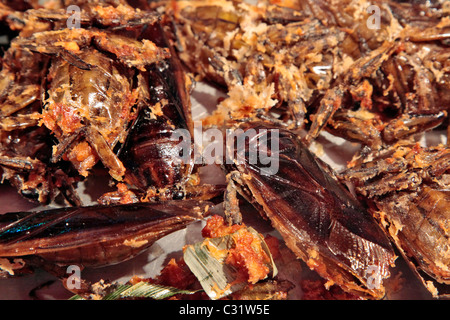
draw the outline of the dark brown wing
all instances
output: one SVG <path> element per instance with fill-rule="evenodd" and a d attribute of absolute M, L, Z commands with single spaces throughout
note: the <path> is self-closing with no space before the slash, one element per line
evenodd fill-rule
<path fill-rule="evenodd" d="M 201 219 L 209 203 L 196 201 L 170 201 L 162 203 L 143 203 L 127 205 L 101 206 L 56 209 L 30 213 L 13 213 L 2 216 L 0 222 L 3 226 L 0 230 L 0 257 L 15 257 L 36 255 L 53 262 L 64 265 L 77 264 L 88 266 L 97 266 L 113 264 L 129 259 L 147 248 L 157 240 L 170 233 L 183 228 L 189 223 Z"/>
<path fill-rule="evenodd" d="M 245 164 L 236 166 L 243 175 L 243 179 L 257 202 L 264 210 L 264 214 L 270 219 L 274 226 L 281 234 L 290 248 L 312 268 L 327 279 L 348 289 L 368 293 L 379 298 L 384 294 L 382 286 L 368 289 L 369 281 L 375 280 L 373 271 L 382 279 L 389 275 L 389 268 L 395 258 L 390 242 L 373 218 L 358 201 L 351 196 L 349 192 L 321 167 L 314 155 L 310 153 L 292 133 L 278 128 L 271 128 L 278 130 L 278 138 L 269 137 L 268 147 L 278 141 L 279 169 L 274 175 L 262 175 L 260 163 L 252 164 L 248 162 L 248 152 Z M 252 125 L 256 129 L 272 129 L 261 125 Z M 277 153 L 272 153 L 274 159 Z M 250 150 L 247 143 L 246 150 Z"/>

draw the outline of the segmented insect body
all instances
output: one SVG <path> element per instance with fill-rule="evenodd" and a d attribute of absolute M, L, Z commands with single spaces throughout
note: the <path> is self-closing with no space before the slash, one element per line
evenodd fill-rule
<path fill-rule="evenodd" d="M 372 211 L 398 248 L 427 288 L 435 296 L 444 296 L 449 295 L 449 271 L 450 261 L 449 250 L 450 246 L 448 230 L 450 219 L 450 185 L 448 179 L 448 175 L 450 167 L 450 153 L 449 148 L 442 145 L 426 148 L 414 143 L 402 142 L 385 149 L 367 154 L 361 157 L 356 157 L 349 168 L 339 175 L 342 180 L 354 182 L 356 193 L 366 198 L 371 203 Z"/>
<path fill-rule="evenodd" d="M 120 155 L 121 159 L 127 168 L 126 181 L 143 193 L 159 190 L 160 197 L 184 197 L 183 187 L 187 182 L 193 170 L 193 158 L 189 155 L 182 155 L 183 146 L 178 139 L 174 139 L 175 131 L 184 129 L 189 138 L 186 143 L 192 144 L 193 130 L 193 124 L 191 116 L 190 101 L 184 72 L 177 58 L 174 54 L 172 58 L 153 65 L 144 73 L 142 80 L 148 88 L 147 98 L 141 108 Z M 168 41 L 160 25 L 147 28 L 146 33 L 154 39 L 157 45 L 164 48 L 170 48 Z"/>
<path fill-rule="evenodd" d="M 388 239 L 371 215 L 335 178 L 332 171 L 311 154 L 293 133 L 265 123 L 246 123 L 238 127 L 246 132 L 252 128 L 258 133 L 245 143 L 246 151 L 241 159 L 237 153 L 232 178 L 235 185 L 240 186 L 240 192 L 259 209 L 262 215 L 268 218 L 283 237 L 288 247 L 312 269 L 316 271 L 330 283 L 339 285 L 345 290 L 367 297 L 380 298 L 385 294 L 382 280 L 389 276 L 389 267 L 394 264 L 395 257 L 392 247 Z M 264 174 L 265 165 L 260 162 L 252 162 L 249 150 L 255 150 L 256 146 L 260 146 L 273 157 L 279 161 L 279 170 L 273 174 Z M 278 137 L 271 134 L 271 130 L 276 130 Z M 277 150 L 266 146 L 277 146 Z"/>
<path fill-rule="evenodd" d="M 317 138 L 322 130 L 327 130 L 336 135 L 376 148 L 405 136 L 427 131 L 444 123 L 448 117 L 447 110 L 449 86 L 447 41 L 449 27 L 444 8 L 438 2 L 429 7 L 415 3 L 373 2 L 327 1 L 280 2 L 258 6 L 227 1 L 195 2 L 178 1 L 173 10 L 180 57 L 193 71 L 211 81 L 226 85 L 233 103 L 219 105 L 219 110 L 206 123 L 215 124 L 228 119 L 242 119 L 250 117 L 274 118 L 285 125 L 308 130 L 305 142 L 310 143 Z M 256 96 L 262 96 L 276 100 L 266 105 L 252 104 L 237 93 L 240 88 Z M 374 17 L 370 10 L 371 6 L 376 11 Z M 426 19 L 419 13 L 428 12 Z M 404 12 L 413 12 L 406 18 Z"/>
<path fill-rule="evenodd" d="M 70 265 L 77 265 L 81 268 L 86 267 L 97 267 L 115 264 L 129 259 L 142 252 L 149 247 L 157 240 L 168 234 L 183 228 L 188 224 L 202 218 L 208 207 L 208 203 L 191 200 L 159 203 L 147 203 L 105 206 L 76 207 L 30 212 L 9 213 L 1 216 L 0 241 L 0 261 L 4 276 L 11 276 L 20 274 L 22 268 L 32 267 L 36 265 L 51 270 L 57 265 L 64 268 Z M 17 267 L 7 269 L 11 265 Z"/>
<path fill-rule="evenodd" d="M 146 72 L 146 67 L 170 57 L 169 49 L 156 46 L 151 40 L 145 39 L 138 40 L 138 36 L 147 24 L 159 24 L 159 16 L 154 12 L 136 10 L 124 4 L 114 6 L 101 2 L 81 4 L 80 28 L 68 28 L 66 21 L 71 15 L 64 10 L 42 9 L 30 9 L 20 16 L 23 23 L 21 33 L 13 40 L 3 62 L 3 83 L 1 113 L 2 117 L 0 121 L 3 132 L 22 129 L 38 125 L 44 125 L 56 139 L 56 143 L 50 139 L 47 144 L 52 145 L 51 160 L 47 165 L 69 162 L 81 176 L 88 176 L 91 168 L 100 160 L 109 171 L 111 177 L 118 181 L 122 180 L 126 170 L 123 164 L 117 155 L 117 148 L 124 143 L 130 126 L 135 120 L 138 107 L 147 98 L 148 89 L 139 86 L 148 84 L 139 81 L 143 78 L 141 73 Z M 14 158 L 33 155 L 8 153 L 3 156 L 10 162 L 15 162 Z M 38 21 L 44 24 L 34 32 L 30 32 L 30 25 L 35 25 Z M 19 170 L 26 170 L 25 166 Z"/>

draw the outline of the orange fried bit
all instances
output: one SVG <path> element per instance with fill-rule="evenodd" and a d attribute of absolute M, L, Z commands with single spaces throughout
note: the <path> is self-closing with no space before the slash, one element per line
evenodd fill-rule
<path fill-rule="evenodd" d="M 254 284 L 260 280 L 265 279 L 270 271 L 268 264 L 270 263 L 270 259 L 261 247 L 261 240 L 246 229 L 241 229 L 232 236 L 235 241 L 235 247 L 229 251 L 229 253 L 226 259 L 226 263 L 236 267 L 239 273 L 237 278 L 238 282 L 240 278 L 250 283 Z"/>
<path fill-rule="evenodd" d="M 118 58 L 131 67 L 135 67 L 145 72 L 145 66 L 164 59 L 170 58 L 170 51 L 166 48 L 160 48 L 153 42 L 145 39 L 141 41 L 131 40 L 128 38 L 117 35 L 112 35 L 100 32 L 95 35 L 95 38 L 99 46 L 105 50 L 115 54 Z"/>
<path fill-rule="evenodd" d="M 168 263 L 162 270 L 160 274 L 154 281 L 155 283 L 163 285 L 170 286 L 180 289 L 187 289 L 197 282 L 196 278 L 189 269 L 186 264 L 183 260 L 176 261 L 173 257 Z"/>
<path fill-rule="evenodd" d="M 116 185 L 117 189 L 116 191 L 108 192 L 102 195 L 98 200 L 99 203 L 105 205 L 110 205 L 111 203 L 128 204 L 139 202 L 139 198 L 137 196 L 133 191 L 129 189 L 127 184 L 123 183 L 119 183 Z"/>
<path fill-rule="evenodd" d="M 226 225 L 223 217 L 216 215 L 210 218 L 202 231 L 203 237 L 220 237 L 232 234 L 234 245 L 228 252 L 225 262 L 230 265 L 236 268 L 238 273 L 236 281 L 241 282 L 248 282 L 253 284 L 267 277 L 270 271 L 268 266 L 270 263 L 270 258 L 262 248 L 261 239 L 249 231 L 244 224 L 238 225 Z"/>
<path fill-rule="evenodd" d="M 303 293 L 302 300 L 362 300 L 359 296 L 346 292 L 337 286 L 334 285 L 327 289 L 325 286 L 323 278 L 319 280 L 304 280 L 300 283 Z"/>
<path fill-rule="evenodd" d="M 74 132 L 82 127 L 82 118 L 79 113 L 78 110 L 68 105 L 61 103 L 50 103 L 48 109 L 43 111 L 42 118 L 43 122 L 48 129 L 54 131 L 58 129 L 62 130 L 62 134 L 69 134 Z"/>
<path fill-rule="evenodd" d="M 208 219 L 206 226 L 203 228 L 202 232 L 202 236 L 206 238 L 213 238 L 220 237 L 231 234 L 244 227 L 243 225 L 233 225 L 229 226 L 225 224 L 224 218 L 218 215 L 215 215 Z"/>
<path fill-rule="evenodd" d="M 279 259 L 281 257 L 280 246 L 280 240 L 274 236 L 268 235 L 265 237 L 265 241 L 272 255 L 272 258 L 275 260 Z"/>
<path fill-rule="evenodd" d="M 93 167 L 98 160 L 98 156 L 94 149 L 85 141 L 76 144 L 68 153 L 64 154 L 63 159 L 66 160 L 71 161 L 74 166 L 79 172 L 81 175 L 86 176 L 89 174 L 89 170 Z"/>

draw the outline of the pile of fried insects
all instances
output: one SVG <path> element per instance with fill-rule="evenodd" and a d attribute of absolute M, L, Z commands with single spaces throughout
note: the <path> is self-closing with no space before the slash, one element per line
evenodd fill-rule
<path fill-rule="evenodd" d="M 0 81 L 0 170 L 3 182 L 15 188 L 20 195 L 44 209 L 0 214 L 0 278 L 18 277 L 40 269 L 55 275 L 76 299 L 388 299 L 401 283 L 401 273 L 396 273 L 400 259 L 431 298 L 450 296 L 450 150 L 449 146 L 450 66 L 450 1 L 440 0 L 419 1 L 343 0 L 183 1 L 99 0 L 0 1 L 2 43 Z M 92 282 L 79 278 L 76 287 L 67 271 L 69 265 L 87 269 L 122 263 L 146 251 L 159 239 L 198 222 L 202 223 L 201 240 L 178 248 L 182 255 L 166 262 L 159 275 L 151 278 L 133 277 L 125 285 L 103 279 Z M 221 183 L 210 183 L 201 176 L 208 164 L 197 159 L 192 151 L 195 133 L 190 99 L 198 83 L 207 83 L 225 94 L 202 120 L 202 127 L 224 135 L 233 131 L 232 152 L 220 155 L 230 160 L 213 165 L 224 178 Z M 344 168 L 337 170 L 314 152 L 326 135 L 340 139 L 356 147 Z M 95 205 L 83 203 L 78 185 L 97 176 L 103 171 L 109 191 L 99 195 Z M 274 230 L 268 233 L 251 224 L 252 213 Z M 274 171 L 263 158 L 255 160 L 253 150 L 260 150 L 278 165 Z M 314 280 L 301 277 L 302 267 L 315 274 Z M 50 206 L 58 199 L 65 204 L 57 209 Z M 182 131 L 190 138 L 179 140 Z M 425 138 L 437 134 L 439 140 Z M 292 295 L 300 288 L 301 297 Z"/>

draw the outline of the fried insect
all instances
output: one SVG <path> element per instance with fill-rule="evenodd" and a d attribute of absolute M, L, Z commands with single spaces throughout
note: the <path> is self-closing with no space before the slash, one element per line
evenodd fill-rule
<path fill-rule="evenodd" d="M 167 22 L 163 20 L 161 24 L 148 25 L 139 37 L 150 39 L 160 48 L 166 49 L 171 52 L 171 57 L 147 67 L 146 72 L 141 72 L 138 81 L 143 98 L 138 104 L 137 116 L 128 132 L 127 138 L 117 154 L 126 169 L 123 181 L 130 187 L 124 190 L 123 185 L 118 187 L 119 191 L 106 194 L 98 201 L 102 203 L 108 203 L 134 201 L 146 201 L 196 198 L 197 199 L 209 199 L 222 193 L 224 189 L 219 186 L 200 184 L 195 168 L 193 154 L 187 150 L 191 150 L 194 135 L 189 92 L 190 88 L 187 76 L 171 45 L 171 40 L 167 35 L 166 27 Z M 183 143 L 179 142 L 182 137 Z"/>
<path fill-rule="evenodd" d="M 175 90 L 181 90 L 181 86 L 176 83 L 184 75 L 180 75 L 175 79 L 167 79 L 173 76 L 163 72 L 161 66 L 172 62 L 161 62 L 171 56 L 167 44 L 161 49 L 147 37 L 155 37 L 161 43 L 161 33 L 144 33 L 147 27 L 152 28 L 160 23 L 160 17 L 154 12 L 135 9 L 123 3 L 112 5 L 99 1 L 75 2 L 80 8 L 80 27 L 70 29 L 67 22 L 71 15 L 63 9 L 30 9 L 17 16 L 17 20 L 22 22 L 20 34 L 13 41 L 3 60 L 0 123 L 3 134 L 15 130 L 24 130 L 39 125 L 45 126 L 57 140 L 50 139 L 46 142 L 52 147 L 50 160 L 39 168 L 39 175 L 46 172 L 45 166 L 62 166 L 69 161 L 82 177 L 88 176 L 91 168 L 100 160 L 115 181 L 122 181 L 127 170 L 131 171 L 135 168 L 126 168 L 117 155 L 118 149 L 122 149 L 130 129 L 136 122 L 144 117 L 142 109 L 153 109 L 152 113 L 162 117 L 160 121 L 166 126 L 183 121 L 182 127 L 188 126 L 190 118 L 182 118 L 191 113 L 186 104 L 180 104 L 161 115 L 161 106 L 155 105 L 158 98 L 149 96 L 151 90 L 173 90 L 168 95 L 178 94 Z M 20 158 L 34 155 L 10 152 L 3 154 L 6 162 L 23 163 Z M 160 173 L 156 180 L 164 176 L 173 167 L 169 165 L 159 169 Z M 153 184 L 155 188 L 167 184 L 165 180 Z M 160 153 L 153 155 L 153 159 L 162 162 Z M 33 33 L 29 28 L 39 23 L 39 27 Z M 168 83 L 154 84 L 162 78 Z M 160 61 L 158 68 L 150 66 Z M 28 167 L 24 166 L 18 170 L 26 171 Z M 14 173 L 8 173 L 8 177 L 14 177 Z M 69 179 L 62 184 L 69 185 Z M 156 122 L 148 126 L 157 126 Z M 52 189 L 46 193 L 55 193 Z"/>
<path fill-rule="evenodd" d="M 435 297 L 449 295 L 450 273 L 449 237 L 450 211 L 450 149 L 442 145 L 431 147 L 425 147 L 409 142 L 401 142 L 388 148 L 355 157 L 349 168 L 339 175 L 342 180 L 354 182 L 356 194 L 366 197 L 371 205 L 371 211 L 386 231 L 425 286 Z"/>
<path fill-rule="evenodd" d="M 448 21 L 445 6 L 437 2 L 428 7 L 417 3 L 375 2 L 335 0 L 294 2 L 288 1 L 266 2 L 256 5 L 227 1 L 204 2 L 179 1 L 172 7 L 180 57 L 193 72 L 209 80 L 226 86 L 234 106 L 219 104 L 219 110 L 205 122 L 216 124 L 228 119 L 273 118 L 294 128 L 306 129 L 308 133 L 305 138 L 306 144 L 314 141 L 324 129 L 336 135 L 377 148 L 399 139 L 392 129 L 395 125 L 403 135 L 416 122 L 409 134 L 427 131 L 444 123 L 448 117 L 446 108 L 450 83 L 448 73 Z M 275 101 L 264 105 L 254 104 L 233 91 L 249 92 L 254 97 L 265 96 Z M 369 25 L 374 20 L 368 8 L 376 6 L 379 19 L 376 26 Z M 398 128 L 401 121 L 409 122 L 402 129 Z M 404 17 L 404 12 L 411 12 L 413 16 Z"/>
<path fill-rule="evenodd" d="M 255 96 L 269 91 L 269 96 L 279 101 L 265 109 L 261 106 L 244 105 L 231 111 L 229 116 L 233 119 L 240 119 L 251 116 L 267 115 L 268 111 L 281 109 L 283 116 L 291 118 L 297 126 L 303 127 L 307 106 L 317 99 L 330 85 L 333 79 L 332 67 L 334 63 L 338 64 L 340 59 L 333 46 L 344 39 L 345 33 L 335 28 L 321 28 L 321 23 L 316 19 L 307 19 L 301 12 L 285 9 L 291 13 L 292 20 L 285 23 L 272 16 L 277 14 L 277 6 L 254 6 L 243 3 L 234 3 L 230 1 L 196 2 L 178 1 L 174 10 L 175 31 L 178 41 L 179 56 L 192 71 L 208 80 L 224 85 L 231 91 L 235 87 L 243 87 L 247 90 L 253 90 Z M 228 118 L 225 109 L 223 117 Z"/>
<path fill-rule="evenodd" d="M 185 74 L 175 54 L 171 58 L 149 67 L 147 71 L 141 74 L 142 87 L 147 88 L 146 97 L 135 122 L 131 129 L 126 142 L 120 152 L 119 157 L 127 169 L 125 176 L 125 181 L 134 188 L 136 193 L 139 193 L 148 198 L 157 197 L 161 199 L 180 199 L 185 197 L 184 188 L 187 184 L 193 171 L 193 159 L 188 155 L 183 156 L 187 161 L 178 161 L 183 158 L 182 147 L 178 140 L 173 138 L 177 130 L 185 130 L 191 138 L 193 134 L 193 126 L 188 89 L 185 78 Z M 161 24 L 147 27 L 145 34 L 154 40 L 159 47 L 172 50 Z M 192 143 L 189 139 L 188 143 Z"/>
<path fill-rule="evenodd" d="M 234 165 L 228 168 L 230 179 L 240 193 L 259 210 L 262 216 L 268 218 L 284 239 L 288 247 L 311 268 L 328 281 L 328 285 L 337 284 L 346 291 L 370 298 L 382 298 L 384 294 L 383 280 L 389 276 L 389 267 L 393 265 L 395 258 L 394 252 L 388 239 L 371 215 L 334 177 L 332 171 L 311 154 L 294 133 L 266 123 L 246 123 L 239 126 L 240 132 L 235 136 L 246 146 L 243 153 L 238 152 L 234 154 Z M 242 218 L 236 205 L 229 201 L 234 199 L 233 191 L 231 187 L 225 198 L 230 205 L 225 209 L 232 223 L 239 223 Z M 255 150 L 261 151 L 280 163 L 277 172 L 268 171 L 268 166 L 261 160 L 255 161 L 254 154 Z"/>
<path fill-rule="evenodd" d="M 36 201 L 46 204 L 53 200 L 60 191 L 71 205 L 80 205 L 81 202 L 75 190 L 74 185 L 78 180 L 76 172 L 68 163 L 62 162 L 57 166 L 51 162 L 53 139 L 49 130 L 39 126 L 39 118 L 37 114 L 42 110 L 41 89 L 41 84 L 45 69 L 48 63 L 48 58 L 31 52 L 9 48 L 4 54 L 0 74 L 0 163 L 2 175 L 2 181 L 8 180 L 18 191 L 22 195 L 29 200 Z"/>
<path fill-rule="evenodd" d="M 440 1 L 428 6 L 417 3 L 398 3 L 394 1 L 369 3 L 361 2 L 361 8 L 348 1 L 337 1 L 313 3 L 307 0 L 301 7 L 310 12 L 314 12 L 315 16 L 331 23 L 352 30 L 344 42 L 339 44 L 343 51 L 353 58 L 353 63 L 343 72 L 337 74 L 336 80 L 320 101 L 319 108 L 313 116 L 311 127 L 306 138 L 307 143 L 313 141 L 323 129 L 349 140 L 358 142 L 373 148 L 379 148 L 384 144 L 389 144 L 405 137 L 430 130 L 448 121 L 448 91 L 450 84 L 448 70 L 448 52 L 446 39 L 449 35 L 448 13 Z M 365 15 L 358 10 L 367 10 L 376 10 L 379 19 L 376 27 L 368 27 L 372 21 L 370 15 L 359 20 L 354 18 Z M 341 14 L 336 9 L 342 6 L 346 7 L 345 13 Z M 405 12 L 413 12 L 408 18 L 403 17 Z M 426 18 L 422 16 L 427 11 Z M 348 51 L 353 46 L 354 50 Z"/>
<path fill-rule="evenodd" d="M 51 133 L 44 127 L 28 127 L 30 128 L 0 132 L 0 161 L 2 176 L 2 180 L 8 180 L 11 185 L 16 188 L 21 195 L 28 200 L 45 204 L 50 203 L 60 192 L 71 206 L 77 206 L 81 205 L 81 200 L 75 188 L 76 183 L 79 179 L 76 170 L 73 169 L 69 163 L 61 163 L 56 166 L 50 162 L 52 150 L 51 145 L 52 140 Z"/>
<path fill-rule="evenodd" d="M 133 111 L 140 98 L 135 78 L 139 72 L 145 70 L 145 66 L 169 57 L 169 52 L 165 49 L 161 49 L 149 40 L 140 41 L 125 33 L 120 34 L 113 29 L 117 22 L 108 16 L 129 14 L 135 11 L 131 8 L 104 6 L 98 4 L 89 12 L 82 11 L 81 22 L 87 17 L 92 22 L 102 23 L 100 30 L 90 25 L 82 28 L 58 28 L 58 23 L 54 30 L 36 32 L 28 36 L 21 34 L 11 42 L 11 51 L 30 51 L 50 56 L 48 72 L 45 81 L 46 87 L 42 101 L 45 105 L 42 112 L 28 115 L 33 119 L 39 119 L 55 136 L 59 143 L 54 147 L 52 161 L 57 163 L 62 157 L 72 162 L 82 176 L 88 176 L 88 171 L 100 159 L 115 180 L 121 180 L 125 172 L 123 165 L 114 152 L 114 147 L 125 140 L 129 124 L 133 119 Z M 55 20 L 68 17 L 52 10 L 39 9 L 27 11 L 27 16 L 50 20 L 49 15 L 53 14 Z M 155 13 L 149 12 L 131 25 L 122 26 L 119 28 L 143 26 L 148 23 L 158 23 L 158 17 Z M 7 129 L 5 124 L 17 119 L 9 113 L 2 113 L 9 118 L 2 121 L 3 129 Z M 17 110 L 28 106 L 15 104 Z"/>
<path fill-rule="evenodd" d="M 168 234 L 186 227 L 189 223 L 200 220 L 208 209 L 208 202 L 192 201 L 167 201 L 163 203 L 144 203 L 124 205 L 76 207 L 30 212 L 8 213 L 0 217 L 0 265 L 3 276 L 9 276 L 18 275 L 27 268 L 35 266 L 41 267 L 60 276 L 65 274 L 65 268 L 70 265 L 76 265 L 81 268 L 88 267 L 98 267 L 120 263 L 133 257 L 142 252 L 157 240 Z"/>

